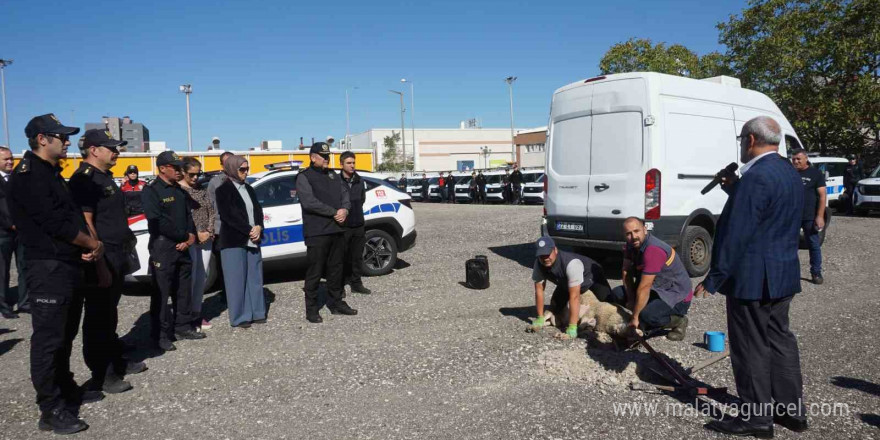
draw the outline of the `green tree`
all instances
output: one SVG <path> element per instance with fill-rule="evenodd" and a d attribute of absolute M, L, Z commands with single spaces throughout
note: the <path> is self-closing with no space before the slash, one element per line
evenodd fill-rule
<path fill-rule="evenodd" d="M 880 3 L 876 0 L 753 0 L 740 16 L 731 16 L 727 22 L 719 24 L 720 42 L 727 47 L 726 60 L 745 86 L 765 93 L 773 99 L 792 123 L 807 147 L 825 154 L 861 153 L 873 160 L 877 159 L 880 134 Z"/>
<path fill-rule="evenodd" d="M 695 78 L 705 78 L 729 73 L 729 69 L 723 56 L 715 51 L 701 57 L 694 52 L 682 45 L 676 44 L 669 46 L 662 42 L 655 45 L 648 39 L 639 39 L 633 38 L 625 42 L 616 44 L 608 50 L 600 61 L 599 66 L 601 74 L 606 74 L 641 71 L 657 72 Z"/>
<path fill-rule="evenodd" d="M 404 163 L 399 156 L 400 156 L 397 146 L 397 142 L 399 142 L 401 137 L 399 133 L 392 132 L 392 135 L 384 137 L 383 144 L 384 149 L 382 155 L 382 163 L 376 167 L 376 171 L 400 171 L 404 170 Z"/>

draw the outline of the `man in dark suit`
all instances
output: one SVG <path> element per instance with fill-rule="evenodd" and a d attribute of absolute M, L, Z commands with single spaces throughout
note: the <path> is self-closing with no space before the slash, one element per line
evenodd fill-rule
<path fill-rule="evenodd" d="M 716 420 L 705 425 L 708 429 L 732 435 L 769 438 L 773 436 L 774 422 L 796 432 L 807 430 L 807 424 L 802 401 L 802 378 L 796 337 L 789 329 L 789 308 L 794 295 L 801 291 L 798 252 L 799 231 L 803 206 L 803 188 L 799 175 L 777 151 L 782 135 L 778 123 L 770 117 L 759 117 L 746 122 L 739 137 L 742 163 L 741 178 L 730 176 L 723 180 L 723 189 L 729 196 L 718 223 L 710 271 L 696 290 L 697 296 L 719 292 L 726 296 L 727 314 L 731 359 L 737 390 L 742 401 L 739 418 Z"/>
<path fill-rule="evenodd" d="M 0 313 L 5 319 L 15 319 L 19 316 L 12 308 L 17 304 L 20 312 L 28 312 L 26 289 L 24 279 L 23 262 L 16 232 L 8 206 L 9 179 L 13 168 L 13 156 L 11 150 L 5 147 L 0 147 L 0 264 Z M 9 288 L 10 278 L 9 280 L 11 261 L 15 254 L 18 277 L 18 294 L 16 299 Z"/>

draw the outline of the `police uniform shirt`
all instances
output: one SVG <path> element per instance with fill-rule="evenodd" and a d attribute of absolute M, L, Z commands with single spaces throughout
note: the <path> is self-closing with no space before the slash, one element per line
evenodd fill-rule
<path fill-rule="evenodd" d="M 83 162 L 70 179 L 69 184 L 75 200 L 84 212 L 88 212 L 94 215 L 94 225 L 99 239 L 106 244 L 122 246 L 130 235 L 125 210 L 125 196 L 114 180 L 109 172 L 104 172 L 88 163 Z"/>
<path fill-rule="evenodd" d="M 72 197 L 68 184 L 61 175 L 61 167 L 53 165 L 28 150 L 13 172 L 10 187 L 11 200 L 10 210 L 24 249 L 24 259 L 29 260 L 62 260 L 70 262 L 80 262 L 84 250 L 72 243 L 80 232 L 89 233 L 81 210 Z"/>
<path fill-rule="evenodd" d="M 142 190 L 142 200 L 144 212 L 148 221 L 148 228 L 152 241 L 162 236 L 175 243 L 187 242 L 190 233 L 195 234 L 195 229 L 185 191 L 177 183 L 169 184 L 160 178 L 156 178 Z"/>

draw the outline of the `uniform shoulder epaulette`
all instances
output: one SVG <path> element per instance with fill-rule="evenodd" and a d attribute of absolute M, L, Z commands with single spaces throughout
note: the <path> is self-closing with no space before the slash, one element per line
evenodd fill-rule
<path fill-rule="evenodd" d="M 145 186 L 151 186 L 155 184 L 158 180 L 159 179 L 153 179 L 145 184 Z"/>
<path fill-rule="evenodd" d="M 31 167 L 30 168 L 29 159 L 27 158 L 23 158 L 15 169 L 14 172 L 18 174 L 27 173 L 29 172 Z"/>

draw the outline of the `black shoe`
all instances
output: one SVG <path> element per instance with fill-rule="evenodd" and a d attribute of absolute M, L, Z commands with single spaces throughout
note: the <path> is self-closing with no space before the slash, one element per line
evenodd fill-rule
<path fill-rule="evenodd" d="M 685 316 L 677 315 L 671 315 L 670 320 L 669 328 L 671 329 L 669 333 L 667 333 L 666 338 L 672 341 L 681 341 L 685 338 L 688 322 L 688 318 Z"/>
<path fill-rule="evenodd" d="M 233 327 L 237 328 L 241 328 L 246 329 L 251 327 L 251 323 L 249 322 L 244 322 L 234 326 Z"/>
<path fill-rule="evenodd" d="M 206 334 L 198 332 L 192 329 L 187 329 L 182 331 L 175 331 L 175 337 L 179 340 L 197 340 L 206 338 Z"/>
<path fill-rule="evenodd" d="M 779 416 L 775 416 L 773 419 L 774 423 L 784 427 L 791 431 L 800 433 L 808 430 L 808 423 L 806 417 L 798 417 L 787 415 L 783 415 Z"/>
<path fill-rule="evenodd" d="M 346 303 L 342 301 L 330 309 L 331 314 L 337 315 L 337 314 L 353 316 L 353 315 L 357 315 L 357 310 L 352 308 Z"/>
<path fill-rule="evenodd" d="M 725 434 L 736 436 L 753 436 L 759 438 L 773 438 L 774 432 L 772 424 L 762 426 L 746 422 L 739 418 L 732 418 L 727 420 L 715 420 L 708 423 L 703 427 L 711 430 Z"/>
<path fill-rule="evenodd" d="M 0 314 L 2 314 L 3 318 L 8 319 L 17 319 L 19 318 L 18 314 L 13 311 L 9 309 L 3 309 L 5 310 L 0 310 Z"/>
<path fill-rule="evenodd" d="M 22 313 L 26 313 L 30 314 L 31 312 L 31 306 L 28 304 L 26 304 L 26 305 L 18 307 L 17 313 L 21 314 Z"/>
<path fill-rule="evenodd" d="M 824 282 L 822 275 L 813 274 L 812 277 L 812 283 L 816 285 L 822 285 Z"/>
<path fill-rule="evenodd" d="M 125 392 L 131 390 L 133 387 L 129 382 L 124 380 L 118 376 L 114 375 L 107 375 L 105 379 L 102 387 L 102 391 L 109 394 L 117 394 Z"/>
<path fill-rule="evenodd" d="M 97 402 L 102 400 L 106 397 L 102 391 L 83 388 L 80 388 L 79 393 L 78 391 L 77 399 L 80 404 L 85 404 Z"/>
<path fill-rule="evenodd" d="M 252 321 L 252 324 L 265 324 L 267 321 L 267 319 L 265 318 L 261 319 L 260 319 Z"/>
<path fill-rule="evenodd" d="M 313 314 L 307 314 L 306 318 L 308 322 L 315 323 L 322 323 L 323 321 L 322 317 L 317 313 Z"/>
<path fill-rule="evenodd" d="M 160 339 L 157 344 L 158 348 L 164 351 L 175 351 L 176 347 L 170 340 L 166 339 Z"/>
<path fill-rule="evenodd" d="M 124 374 L 127 375 L 139 374 L 147 370 L 148 368 L 144 362 L 137 362 L 129 361 L 126 365 Z"/>
<path fill-rule="evenodd" d="M 366 288 L 363 284 L 352 284 L 351 287 L 351 291 L 354 292 L 362 294 L 370 294 L 372 293 L 370 289 Z"/>
<path fill-rule="evenodd" d="M 71 434 L 85 430 L 89 427 L 85 422 L 76 417 L 64 408 L 58 408 L 49 412 L 41 414 L 38 424 L 38 428 L 42 431 L 52 431 L 56 434 L 63 435 Z"/>

